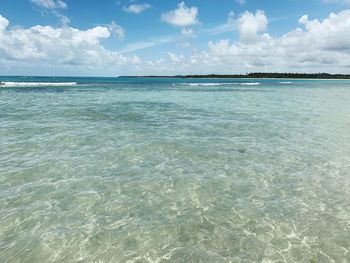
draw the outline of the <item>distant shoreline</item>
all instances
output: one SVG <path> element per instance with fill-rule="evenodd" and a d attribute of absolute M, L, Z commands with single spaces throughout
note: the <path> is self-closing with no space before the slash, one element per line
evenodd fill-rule
<path fill-rule="evenodd" d="M 184 79 L 199 78 L 208 79 L 206 78 L 221 79 L 294 79 L 298 80 L 298 79 L 322 80 L 347 79 L 350 79 L 350 74 L 339 74 L 317 73 L 312 74 L 306 73 L 250 73 L 246 74 L 217 74 L 195 75 L 184 75 L 162 76 L 151 75 L 141 76 L 121 76 L 118 78 L 182 78 Z"/>

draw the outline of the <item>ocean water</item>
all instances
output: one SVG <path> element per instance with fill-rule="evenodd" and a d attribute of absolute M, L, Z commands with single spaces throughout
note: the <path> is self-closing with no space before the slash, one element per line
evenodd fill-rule
<path fill-rule="evenodd" d="M 156 79 L 0 77 L 0 262 L 350 262 L 350 81 L 313 80 L 223 79 Z"/>

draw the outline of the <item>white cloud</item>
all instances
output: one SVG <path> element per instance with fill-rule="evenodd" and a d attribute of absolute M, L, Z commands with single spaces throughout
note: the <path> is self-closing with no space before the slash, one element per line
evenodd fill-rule
<path fill-rule="evenodd" d="M 186 37 L 191 38 L 195 36 L 195 34 L 193 30 L 194 29 L 188 28 L 182 28 L 181 33 L 182 35 Z"/>
<path fill-rule="evenodd" d="M 125 46 L 119 50 L 119 53 L 128 53 L 136 51 L 154 47 L 159 46 L 165 44 L 176 42 L 178 40 L 178 36 L 174 35 L 170 35 L 168 36 L 154 37 L 150 39 L 145 41 L 141 41 L 130 43 Z"/>
<path fill-rule="evenodd" d="M 237 3 L 242 6 L 246 4 L 246 0 L 236 0 Z"/>
<path fill-rule="evenodd" d="M 241 41 L 245 43 L 251 43 L 256 41 L 258 37 L 258 33 L 264 32 L 267 28 L 268 22 L 267 18 L 265 15 L 264 11 L 260 10 L 257 10 L 255 14 L 246 11 L 238 18 L 237 23 L 237 27 L 240 37 Z"/>
<path fill-rule="evenodd" d="M 235 42 L 225 39 L 214 42 L 209 42 L 207 51 L 196 53 L 186 57 L 173 54 L 168 58 L 163 59 L 161 63 L 155 64 L 152 70 L 156 70 L 160 73 L 166 74 L 166 72 L 173 74 L 186 73 L 242 73 L 255 71 L 278 72 L 317 72 L 350 73 L 350 10 L 345 10 L 338 13 L 331 13 L 325 20 L 310 20 L 308 16 L 302 16 L 299 20 L 301 27 L 286 33 L 279 37 L 272 37 L 268 34 L 264 32 L 268 22 L 266 17 L 261 10 L 255 14 L 244 12 L 237 21 L 237 25 L 241 21 L 241 27 L 239 31 L 241 37 L 240 41 Z"/>
<path fill-rule="evenodd" d="M 41 10 L 43 14 L 47 13 L 55 16 L 61 20 L 62 25 L 67 25 L 70 23 L 70 19 L 66 16 L 62 15 L 60 12 L 60 10 L 69 8 L 68 7 L 68 5 L 64 2 L 61 0 L 31 0 L 31 2 Z"/>
<path fill-rule="evenodd" d="M 181 2 L 180 4 L 179 2 L 177 9 L 164 13 L 161 16 L 161 20 L 172 25 L 181 27 L 194 25 L 199 23 L 198 18 L 198 8 L 194 6 L 195 7 L 186 7 L 185 2 Z"/>
<path fill-rule="evenodd" d="M 41 8 L 48 9 L 65 9 L 67 8 L 67 4 L 64 2 L 60 0 L 31 0 L 32 3 Z"/>
<path fill-rule="evenodd" d="M 184 58 L 185 59 L 183 55 L 181 55 L 177 56 L 176 54 L 169 52 L 168 55 L 169 60 L 170 58 L 170 62 L 175 63 L 180 63 L 184 62 Z"/>
<path fill-rule="evenodd" d="M 200 51 L 193 49 L 191 55 L 182 55 L 172 51 L 162 58 L 153 61 L 141 62 L 137 56 L 121 54 L 169 43 L 177 43 L 187 35 L 191 36 L 194 32 L 185 26 L 178 35 L 152 38 L 148 41 L 142 41 L 126 45 L 120 52 L 114 52 L 102 47 L 103 40 L 109 38 L 113 32 L 112 27 L 100 26 L 84 30 L 68 27 L 37 26 L 25 29 L 8 27 L 9 21 L 0 15 L 0 73 L 4 74 L 6 66 L 12 68 L 7 71 L 14 75 L 15 69 L 21 69 L 28 74 L 23 68 L 34 69 L 39 73 L 41 69 L 52 68 L 54 73 L 59 72 L 76 70 L 80 73 L 102 74 L 106 75 L 117 74 L 180 74 L 211 73 L 242 73 L 256 71 L 277 72 L 311 72 L 350 73 L 350 10 L 345 10 L 338 13 L 332 13 L 324 20 L 310 19 L 306 14 L 299 19 L 299 27 L 283 34 L 278 37 L 273 37 L 266 33 L 268 20 L 262 10 L 254 13 L 245 12 L 234 19 L 233 13 L 229 16 L 230 22 L 230 28 L 236 29 L 240 36 L 239 40 L 235 41 L 224 39 L 209 42 L 206 50 Z"/>
<path fill-rule="evenodd" d="M 145 4 L 132 4 L 127 7 L 123 7 L 123 10 L 130 13 L 139 14 L 146 10 L 147 8 L 148 10 L 151 6 L 147 3 L 143 3 Z"/>
<path fill-rule="evenodd" d="M 113 21 L 112 21 L 110 25 L 109 24 L 109 28 L 110 32 L 114 33 L 118 39 L 124 39 L 125 35 L 125 30 L 120 25 Z"/>
<path fill-rule="evenodd" d="M 305 27 L 305 31 L 301 31 L 298 29 L 291 32 L 283 37 L 284 43 L 289 44 L 288 40 L 293 39 L 293 41 L 300 41 L 300 44 L 312 50 L 332 51 L 341 52 L 348 55 L 350 54 L 350 10 L 345 10 L 337 14 L 331 13 L 327 18 L 322 21 L 316 20 L 310 20 L 306 15 L 299 19 L 299 23 Z"/>
<path fill-rule="evenodd" d="M 147 40 L 143 41 L 139 41 L 126 44 L 126 45 L 119 50 L 120 53 L 128 53 L 145 49 L 152 48 L 163 45 L 173 43 L 175 43 L 180 46 L 184 48 L 190 46 L 187 40 L 197 37 L 193 29 L 189 28 L 182 28 L 180 33 L 171 35 L 163 36 L 152 37 Z"/>
<path fill-rule="evenodd" d="M 101 42 L 105 39 L 109 38 L 113 32 L 121 35 L 120 28 L 116 23 L 112 23 L 111 29 L 106 26 L 98 26 L 85 30 L 81 30 L 70 27 L 34 26 L 26 29 L 20 28 L 16 28 L 12 29 L 8 28 L 9 23 L 6 18 L 0 16 L 0 58 L 3 64 L 10 63 L 20 65 L 30 65 L 44 68 L 47 66 L 61 70 L 64 68 L 69 69 L 78 69 L 82 71 L 91 69 L 106 69 L 124 65 L 140 64 L 140 59 L 135 56 L 124 56 L 116 52 L 111 51 L 104 48 Z"/>
<path fill-rule="evenodd" d="M 6 29 L 9 24 L 9 22 L 6 18 L 1 15 L 0 16 L 0 32 L 1 32 Z"/>

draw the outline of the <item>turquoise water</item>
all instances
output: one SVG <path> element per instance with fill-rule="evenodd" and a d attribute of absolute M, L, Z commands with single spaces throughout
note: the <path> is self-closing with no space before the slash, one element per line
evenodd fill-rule
<path fill-rule="evenodd" d="M 0 262 L 350 262 L 350 81 L 274 80 L 152 79 L 80 78 L 37 78 L 1 77 L 0 93 Z"/>

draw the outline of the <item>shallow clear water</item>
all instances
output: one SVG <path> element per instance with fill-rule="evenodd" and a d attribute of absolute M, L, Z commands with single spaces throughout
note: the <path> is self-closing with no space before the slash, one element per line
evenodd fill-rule
<path fill-rule="evenodd" d="M 0 262 L 311 262 L 350 262 L 350 81 L 254 80 L 224 80 L 53 78 L 2 78 L 0 93 Z M 67 85 L 13 85 L 9 82 L 78 82 Z"/>

